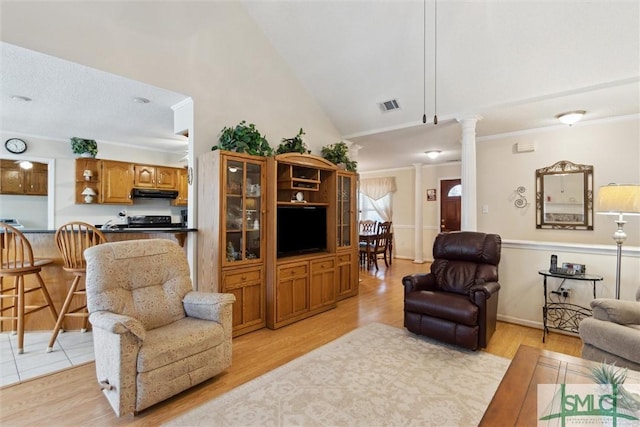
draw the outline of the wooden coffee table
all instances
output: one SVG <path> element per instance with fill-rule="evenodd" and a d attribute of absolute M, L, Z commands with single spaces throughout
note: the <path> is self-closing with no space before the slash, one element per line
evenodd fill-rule
<path fill-rule="evenodd" d="M 481 420 L 479 426 L 537 426 L 537 384 L 592 384 L 590 368 L 600 365 L 598 363 L 567 355 L 528 346 L 521 344 Z M 628 371 L 626 383 L 640 383 L 640 372 Z"/>

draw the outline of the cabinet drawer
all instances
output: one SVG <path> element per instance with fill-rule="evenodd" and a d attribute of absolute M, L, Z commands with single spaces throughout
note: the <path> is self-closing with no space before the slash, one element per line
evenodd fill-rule
<path fill-rule="evenodd" d="M 338 264 L 348 263 L 351 262 L 351 256 L 352 255 L 348 254 L 337 255 L 337 260 Z"/>
<path fill-rule="evenodd" d="M 255 269 L 253 270 L 245 270 L 238 272 L 223 272 L 222 277 L 223 284 L 225 289 L 232 289 L 240 287 L 251 282 L 261 281 L 261 269 Z"/>
<path fill-rule="evenodd" d="M 307 274 L 307 263 L 290 266 L 282 266 L 278 268 L 279 272 L 279 278 L 285 278 L 295 276 L 303 276 Z"/>
<path fill-rule="evenodd" d="M 331 257 L 333 258 L 328 258 L 317 260 L 311 262 L 311 269 L 314 270 L 322 270 L 331 269 L 335 268 L 335 258 Z"/>

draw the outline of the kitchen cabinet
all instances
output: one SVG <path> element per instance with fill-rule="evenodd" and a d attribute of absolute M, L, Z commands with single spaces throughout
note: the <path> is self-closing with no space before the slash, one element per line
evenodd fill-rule
<path fill-rule="evenodd" d="M 177 190 L 178 186 L 177 182 L 178 178 L 177 172 L 177 168 L 167 167 L 162 166 L 144 165 L 134 164 L 134 187 L 139 188 L 153 188 L 162 189 Z"/>
<path fill-rule="evenodd" d="M 199 291 L 218 292 L 222 289 L 231 289 L 240 302 L 236 301 L 233 307 L 234 327 L 233 332 L 235 336 L 265 327 L 265 283 L 266 259 L 264 247 L 265 237 L 265 220 L 266 214 L 263 191 L 266 181 L 266 158 L 217 150 L 203 154 L 199 160 L 198 217 Z"/>
<path fill-rule="evenodd" d="M 125 162 L 106 160 L 101 160 L 100 183 L 100 188 L 99 197 L 100 203 L 107 204 L 117 204 L 130 205 L 134 203 L 131 197 L 131 190 L 133 186 L 133 180 L 134 168 L 133 164 Z"/>
<path fill-rule="evenodd" d="M 32 169 L 23 169 L 13 160 L 1 160 L 0 165 L 0 194 L 46 196 L 48 192 L 48 165 L 43 163 L 32 162 Z"/>
<path fill-rule="evenodd" d="M 177 184 L 178 196 L 176 199 L 171 201 L 171 205 L 176 206 L 188 206 L 188 168 L 181 168 L 177 170 L 178 178 Z"/>

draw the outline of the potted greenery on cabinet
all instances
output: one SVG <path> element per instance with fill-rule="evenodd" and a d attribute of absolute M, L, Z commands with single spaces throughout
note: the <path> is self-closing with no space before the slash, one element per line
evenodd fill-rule
<path fill-rule="evenodd" d="M 97 146 L 97 142 L 94 140 L 80 138 L 76 137 L 72 137 L 70 140 L 73 153 L 78 154 L 82 157 L 95 157 L 98 151 Z"/>
<path fill-rule="evenodd" d="M 306 134 L 301 127 L 297 135 L 291 138 L 283 138 L 281 143 L 276 150 L 276 154 L 292 153 L 308 154 L 312 151 L 308 149 L 308 148 L 302 136 Z"/>
<path fill-rule="evenodd" d="M 262 156 L 269 156 L 273 153 L 273 149 L 269 145 L 265 137 L 258 131 L 253 123 L 247 125 L 244 120 L 234 127 L 224 127 L 221 132 L 219 139 L 219 144 L 212 147 L 212 151 L 217 149 Z"/>
<path fill-rule="evenodd" d="M 348 146 L 342 140 L 340 142 L 322 147 L 321 152 L 321 156 L 326 159 L 337 165 L 344 168 L 349 171 L 355 172 L 357 168 L 357 162 L 349 159 L 348 152 Z"/>

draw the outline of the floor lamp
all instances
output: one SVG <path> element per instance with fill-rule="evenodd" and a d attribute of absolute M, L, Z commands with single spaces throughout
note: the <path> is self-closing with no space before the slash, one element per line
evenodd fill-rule
<path fill-rule="evenodd" d="M 618 218 L 615 222 L 618 228 L 612 236 L 617 245 L 616 285 L 615 299 L 620 299 L 620 281 L 621 261 L 622 245 L 627 236 L 623 229 L 625 222 L 622 216 L 627 215 L 640 215 L 640 185 L 625 185 L 611 184 L 600 187 L 597 202 L 597 214 L 617 215 Z"/>

